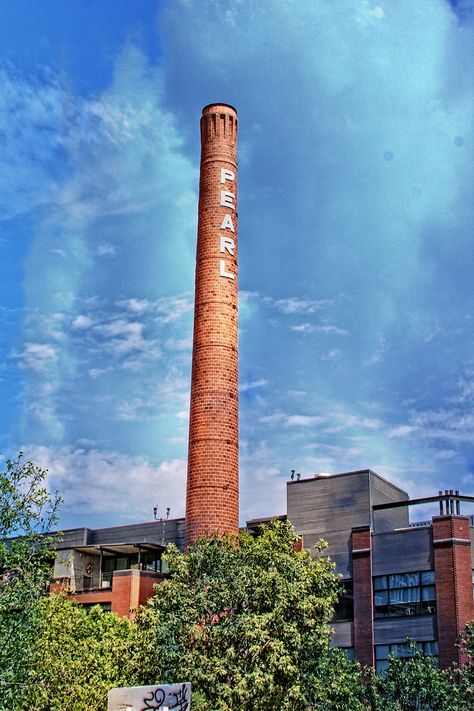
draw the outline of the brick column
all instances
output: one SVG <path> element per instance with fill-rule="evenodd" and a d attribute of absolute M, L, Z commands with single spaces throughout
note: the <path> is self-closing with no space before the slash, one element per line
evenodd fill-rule
<path fill-rule="evenodd" d="M 215 533 L 237 534 L 238 530 L 238 302 L 237 279 L 237 118 L 235 109 L 225 104 L 212 104 L 204 108 L 201 120 L 201 163 L 196 264 L 194 326 L 185 532 L 185 543 L 188 545 L 201 536 Z"/>
<path fill-rule="evenodd" d="M 449 515 L 436 517 L 432 520 L 434 560 L 436 583 L 437 625 L 438 629 L 439 655 L 440 666 L 446 669 L 453 661 L 462 664 L 468 660 L 456 646 L 459 634 L 473 617 L 471 544 L 469 518 Z"/>
<path fill-rule="evenodd" d="M 113 575 L 112 582 L 111 610 L 119 616 L 129 616 L 132 608 L 131 601 L 131 593 L 132 573 L 135 571 L 126 570 L 122 571 L 115 571 Z"/>
<path fill-rule="evenodd" d="M 371 531 L 369 527 L 352 528 L 352 566 L 354 609 L 354 635 L 355 657 L 363 666 L 374 666 L 374 646 L 373 613 L 372 570 Z"/>

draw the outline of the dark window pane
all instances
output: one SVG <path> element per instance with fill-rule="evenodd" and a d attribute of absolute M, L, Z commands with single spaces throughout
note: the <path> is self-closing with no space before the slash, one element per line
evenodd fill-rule
<path fill-rule="evenodd" d="M 427 641 L 429 642 L 424 642 L 424 652 L 426 656 L 438 656 L 438 642 L 436 641 Z"/>
<path fill-rule="evenodd" d="M 410 573 L 391 575 L 389 576 L 389 580 L 390 588 L 394 588 L 409 587 L 418 586 L 420 583 L 419 573 L 417 572 L 415 573 Z"/>
<path fill-rule="evenodd" d="M 349 621 L 354 619 L 353 602 L 353 587 L 352 580 L 343 581 L 343 588 L 338 601 L 335 606 L 333 621 Z"/>
<path fill-rule="evenodd" d="M 375 606 L 386 605 L 388 604 L 388 591 L 379 591 L 374 594 L 374 604 Z"/>
<path fill-rule="evenodd" d="M 422 571 L 421 574 L 421 583 L 424 585 L 434 584 L 435 580 L 435 572 L 433 571 Z"/>
<path fill-rule="evenodd" d="M 426 601 L 433 601 L 436 599 L 436 595 L 435 586 L 429 586 L 422 588 L 422 599 Z"/>
<path fill-rule="evenodd" d="M 390 650 L 389 645 L 376 645 L 375 649 L 376 657 L 377 660 L 386 659 L 388 659 L 389 653 Z"/>
<path fill-rule="evenodd" d="M 379 577 L 374 577 L 374 590 L 386 590 L 388 586 L 387 585 L 387 576 L 377 576 Z"/>
<path fill-rule="evenodd" d="M 390 645 L 390 650 L 393 655 L 399 657 L 411 657 L 415 655 L 415 650 L 406 644 L 403 643 L 399 644 L 394 644 Z M 416 643 L 417 648 L 421 648 L 421 643 Z"/>
<path fill-rule="evenodd" d="M 390 604 L 398 604 L 420 602 L 420 587 L 413 587 L 415 588 L 410 588 L 390 589 Z"/>

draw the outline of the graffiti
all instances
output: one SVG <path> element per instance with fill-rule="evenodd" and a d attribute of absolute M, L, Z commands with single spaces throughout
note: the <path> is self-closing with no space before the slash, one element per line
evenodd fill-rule
<path fill-rule="evenodd" d="M 159 687 L 149 692 L 150 696 L 143 699 L 144 703 L 146 704 L 142 711 L 166 709 L 177 711 L 189 711 L 190 707 L 190 699 L 188 696 L 189 685 L 183 684 L 180 688 L 175 691 L 167 693 L 163 688 Z"/>

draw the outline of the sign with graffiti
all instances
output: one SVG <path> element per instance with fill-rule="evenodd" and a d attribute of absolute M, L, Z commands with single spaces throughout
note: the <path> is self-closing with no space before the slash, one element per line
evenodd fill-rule
<path fill-rule="evenodd" d="M 108 696 L 108 711 L 190 711 L 191 693 L 191 684 L 187 682 L 180 684 L 145 686 L 122 688 L 116 688 L 109 691 Z"/>

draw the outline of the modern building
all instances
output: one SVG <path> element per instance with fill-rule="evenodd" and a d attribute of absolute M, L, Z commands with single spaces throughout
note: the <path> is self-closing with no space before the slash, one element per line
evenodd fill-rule
<path fill-rule="evenodd" d="M 166 572 L 165 562 L 161 558 L 167 544 L 172 542 L 184 548 L 184 519 L 166 520 L 98 529 L 80 528 L 66 530 L 60 535 L 50 591 L 66 590 L 81 604 L 88 607 L 98 604 L 104 609 L 125 616 L 132 614 L 134 609 L 147 601 L 154 591 L 154 586 L 162 581 Z"/>
<path fill-rule="evenodd" d="M 195 290 L 195 305 L 186 506 L 186 518 L 93 530 L 83 528 L 66 531 L 59 546 L 52 589 L 66 587 L 82 605 L 97 604 L 126 616 L 153 594 L 153 588 L 167 574 L 161 557 L 167 543 L 173 542 L 183 549 L 198 537 L 210 533 L 236 533 L 238 529 L 238 398 L 237 113 L 229 104 L 217 103 L 204 107 L 201 119 L 201 160 Z M 384 668 L 390 652 L 404 654 L 407 635 L 417 642 L 427 654 L 438 658 L 442 667 L 464 659 L 456 643 L 459 634 L 473 616 L 473 520 L 460 514 L 460 501 L 474 502 L 474 497 L 461 497 L 458 492 L 446 492 L 427 499 L 410 500 L 407 493 L 369 469 L 327 476 L 319 475 L 303 479 L 298 475 L 287 483 L 287 513 L 280 517 L 291 520 L 305 547 L 312 549 L 321 537 L 329 543 L 328 552 L 344 582 L 345 591 L 334 619 L 334 643 L 363 664 Z M 410 523 L 409 512 L 413 506 L 429 503 L 439 505 L 439 514 L 421 523 Z M 265 519 L 247 521 L 247 528 L 257 534 Z"/>
<path fill-rule="evenodd" d="M 416 641 L 426 654 L 437 657 L 442 667 L 464 660 L 456 642 L 467 622 L 474 618 L 472 572 L 474 568 L 474 520 L 460 514 L 460 502 L 474 502 L 474 497 L 461 496 L 458 492 L 445 492 L 429 498 L 410 500 L 408 494 L 369 469 L 326 476 L 319 475 L 287 482 L 287 514 L 279 517 L 292 521 L 304 547 L 312 549 L 320 538 L 329 542 L 327 550 L 343 580 L 345 589 L 334 620 L 334 644 L 347 650 L 348 655 L 383 670 L 391 651 L 403 655 L 407 636 Z M 185 522 L 182 518 L 100 529 L 75 529 L 64 532 L 55 567 L 53 588 L 67 586 L 82 605 L 98 604 L 121 615 L 129 614 L 153 594 L 154 585 L 160 582 L 166 573 L 161 557 L 167 543 L 173 542 L 183 550 Z M 429 520 L 410 524 L 408 511 L 423 504 L 435 504 L 440 512 Z M 256 519 L 247 522 L 247 530 L 256 532 L 269 519 Z"/>

